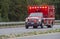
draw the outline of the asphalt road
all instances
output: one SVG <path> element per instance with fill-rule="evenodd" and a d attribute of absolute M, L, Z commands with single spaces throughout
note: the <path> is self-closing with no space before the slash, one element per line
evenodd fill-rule
<path fill-rule="evenodd" d="M 15 33 L 16 34 L 26 32 L 38 31 L 43 31 L 52 30 L 60 28 L 60 25 L 54 25 L 53 28 L 48 28 L 44 27 L 42 30 L 40 27 L 36 29 L 33 29 L 31 26 L 29 29 L 25 29 L 25 27 L 14 28 L 10 28 L 0 29 L 0 35 L 8 34 L 12 34 Z"/>
<path fill-rule="evenodd" d="M 34 36 L 22 37 L 14 38 L 17 39 L 60 39 L 60 33 L 52 33 L 54 34 L 50 34 L 38 35 Z"/>

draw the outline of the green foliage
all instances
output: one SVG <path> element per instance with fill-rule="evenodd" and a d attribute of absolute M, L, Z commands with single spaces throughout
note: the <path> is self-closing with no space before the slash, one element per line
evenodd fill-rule
<path fill-rule="evenodd" d="M 27 6 L 30 5 L 37 5 L 46 4 L 55 5 L 56 9 L 56 15 L 57 13 L 56 18 L 56 19 L 60 19 L 60 14 L 59 16 L 60 12 L 59 9 L 60 11 L 60 7 L 59 3 L 60 5 L 60 0 L 0 0 L 0 22 L 3 21 L 3 22 L 6 21 L 24 21 L 27 16 Z"/>

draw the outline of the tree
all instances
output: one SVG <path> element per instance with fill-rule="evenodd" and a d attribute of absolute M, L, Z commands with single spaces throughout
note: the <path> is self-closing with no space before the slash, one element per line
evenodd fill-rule
<path fill-rule="evenodd" d="M 27 6 L 29 5 L 33 5 L 31 6 L 35 5 L 39 5 L 40 6 L 42 4 L 54 5 L 56 9 L 56 15 L 57 13 L 56 18 L 56 19 L 60 19 L 60 14 L 59 16 L 60 12 L 59 9 L 60 11 L 60 0 L 0 0 L 0 21 L 21 21 L 25 20 L 25 19 L 27 16 Z"/>
<path fill-rule="evenodd" d="M 2 3 L 1 8 L 1 13 L 2 21 L 9 21 L 8 16 L 9 6 L 8 2 L 10 1 L 8 0 L 1 0 L 1 5 Z"/>

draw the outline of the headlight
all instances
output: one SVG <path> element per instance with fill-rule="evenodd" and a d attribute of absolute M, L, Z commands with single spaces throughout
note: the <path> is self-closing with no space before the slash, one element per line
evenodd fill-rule
<path fill-rule="evenodd" d="M 41 20 L 38 21 L 41 22 Z"/>
<path fill-rule="evenodd" d="M 26 18 L 25 22 L 29 21 L 27 20 Z"/>

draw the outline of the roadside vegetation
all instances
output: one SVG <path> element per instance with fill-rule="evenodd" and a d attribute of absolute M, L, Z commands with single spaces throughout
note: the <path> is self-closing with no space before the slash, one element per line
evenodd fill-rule
<path fill-rule="evenodd" d="M 39 31 L 27 32 L 22 33 L 18 34 L 14 34 L 4 35 L 0 35 L 0 39 L 4 39 L 11 38 L 21 37 L 30 36 L 38 35 L 45 34 L 56 33 L 60 33 L 60 29 L 55 29 L 53 30 L 42 31 Z"/>
<path fill-rule="evenodd" d="M 55 7 L 55 9 L 56 19 L 60 19 L 60 0 L 0 0 L 0 22 L 4 22 L 17 21 L 24 21 L 27 16 L 27 6 L 30 5 L 39 5 L 40 6 L 42 4 L 54 5 Z"/>

